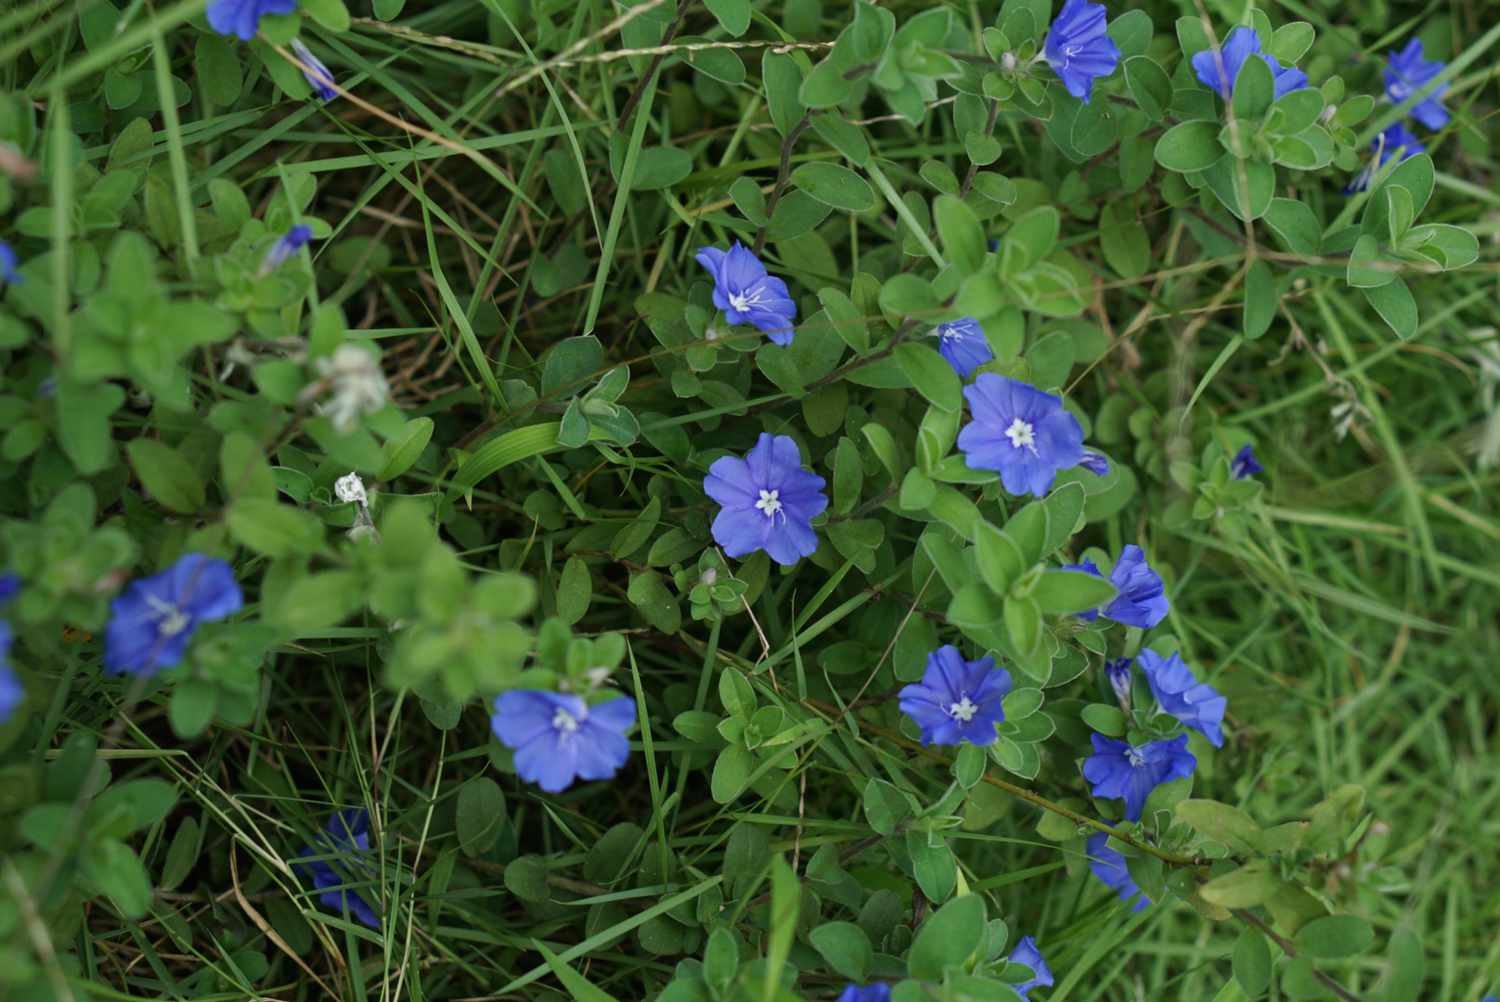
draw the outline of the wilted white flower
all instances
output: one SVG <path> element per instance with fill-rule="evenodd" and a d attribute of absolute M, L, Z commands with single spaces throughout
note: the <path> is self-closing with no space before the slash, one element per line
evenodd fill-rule
<path fill-rule="evenodd" d="M 365 486 L 362 480 L 356 472 L 351 472 L 345 476 L 338 479 L 334 485 L 335 496 L 343 503 L 356 503 L 363 507 L 369 502 Z"/>
<path fill-rule="evenodd" d="M 330 357 L 317 359 L 316 366 L 321 378 L 321 384 L 330 388 L 330 399 L 319 407 L 320 412 L 329 416 L 335 427 L 341 433 L 351 432 L 362 415 L 377 412 L 386 405 L 388 385 L 377 360 L 373 354 L 354 344 L 342 344 Z"/>

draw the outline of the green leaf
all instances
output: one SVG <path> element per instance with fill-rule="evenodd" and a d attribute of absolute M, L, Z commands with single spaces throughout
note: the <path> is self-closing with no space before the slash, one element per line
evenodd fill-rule
<path fill-rule="evenodd" d="M 853 90 L 852 85 L 843 75 L 844 69 L 839 60 L 831 55 L 815 65 L 802 81 L 798 94 L 799 102 L 808 109 L 820 109 L 837 105 L 849 98 Z"/>
<path fill-rule="evenodd" d="M 1232 968 L 1235 979 L 1246 996 L 1253 999 L 1265 994 L 1269 987 L 1272 971 L 1272 960 L 1269 947 L 1263 935 L 1255 929 L 1247 928 L 1241 934 L 1236 943 L 1232 957 Z"/>
<path fill-rule="evenodd" d="M 892 784 L 877 778 L 870 778 L 865 785 L 862 796 L 862 805 L 866 819 L 875 832 L 882 835 L 892 835 L 896 830 L 898 825 L 911 815 L 911 805 L 903 794 Z"/>
<path fill-rule="evenodd" d="M 1242 220 L 1258 219 L 1267 212 L 1275 192 L 1276 171 L 1271 165 L 1253 160 L 1240 160 L 1227 153 L 1203 173 L 1203 177 L 1222 204 Z"/>
<path fill-rule="evenodd" d="M 1377 239 L 1369 234 L 1361 234 L 1357 240 L 1350 254 L 1346 272 L 1348 284 L 1358 288 L 1374 288 L 1390 284 L 1397 277 L 1396 262 L 1387 260 L 1382 253 Z"/>
<path fill-rule="evenodd" d="M 1236 855 L 1249 855 L 1261 851 L 1262 829 L 1246 812 L 1234 806 L 1204 799 L 1186 799 L 1179 802 L 1174 809 L 1175 817 L 1198 832 L 1225 845 Z"/>
<path fill-rule="evenodd" d="M 158 503 L 174 512 L 189 514 L 198 511 L 205 504 L 205 487 L 197 470 L 176 450 L 155 439 L 138 438 L 131 441 L 126 448 L 131 464 L 147 493 Z"/>
<path fill-rule="evenodd" d="M 869 143 L 864 132 L 860 127 L 833 114 L 818 114 L 811 118 L 812 127 L 815 133 L 836 149 L 853 164 L 863 167 L 868 164 L 871 154 Z"/>
<path fill-rule="evenodd" d="M 1012 586 L 1034 563 L 1009 534 L 982 520 L 975 523 L 973 531 L 976 564 L 987 587 L 996 595 L 1002 596 L 1008 594 Z"/>
<path fill-rule="evenodd" d="M 1124 67 L 1126 83 L 1140 108 L 1154 123 L 1163 121 L 1172 102 L 1172 88 L 1169 76 L 1155 61 L 1144 55 L 1138 55 L 1125 60 Z"/>
<path fill-rule="evenodd" d="M 742 36 L 749 26 L 751 15 L 751 8 L 749 0 L 705 0 L 705 5 L 718 21 L 725 31 L 735 38 Z"/>
<path fill-rule="evenodd" d="M 859 926 L 849 922 L 836 921 L 825 923 L 813 929 L 809 935 L 809 941 L 832 969 L 842 977 L 855 982 L 863 982 L 873 958 L 873 949 L 868 936 Z"/>
<path fill-rule="evenodd" d="M 1275 316 L 1279 300 L 1276 294 L 1275 281 L 1268 265 L 1261 258 L 1253 261 L 1247 271 L 1245 283 L 1245 298 L 1242 317 L 1243 334 L 1248 339 L 1255 339 L 1265 333 Z"/>
<path fill-rule="evenodd" d="M 1295 937 L 1295 944 L 1299 952 L 1315 959 L 1340 959 L 1356 956 L 1369 950 L 1374 942 L 1374 934 L 1370 925 L 1363 919 L 1353 915 L 1332 915 L 1310 921 L 1299 930 Z"/>
<path fill-rule="evenodd" d="M 557 591 L 557 610 L 559 618 L 570 625 L 578 622 L 587 611 L 592 597 L 592 582 L 587 563 L 583 558 L 575 555 L 568 559 L 558 580 Z"/>
<path fill-rule="evenodd" d="M 738 974 L 739 966 L 739 954 L 735 934 L 725 926 L 714 930 L 709 937 L 703 960 L 703 980 L 721 997 L 728 989 Z"/>
<path fill-rule="evenodd" d="M 1262 119 L 1271 105 L 1275 95 L 1274 79 L 1268 62 L 1263 59 L 1249 58 L 1244 60 L 1234 83 L 1231 104 L 1235 117 L 1247 126 Z"/>
<path fill-rule="evenodd" d="M 1264 216 L 1264 220 L 1289 249 L 1295 253 L 1312 256 L 1319 253 L 1322 240 L 1322 228 L 1311 208 L 1299 200 L 1283 198 L 1273 198 Z"/>
<path fill-rule="evenodd" d="M 94 841 L 83 856 L 85 876 L 109 898 L 122 914 L 129 918 L 142 918 L 150 906 L 152 891 L 149 877 L 139 858 L 131 848 L 116 839 L 105 838 Z"/>
<path fill-rule="evenodd" d="M 567 990 L 573 1002 L 617 1002 L 615 997 L 594 985 L 583 975 L 572 969 L 569 965 L 556 955 L 538 938 L 530 941 L 542 955 L 548 967 Z"/>
<path fill-rule="evenodd" d="M 938 195 L 933 206 L 933 216 L 947 259 L 966 275 L 979 271 L 983 265 L 987 250 L 984 232 L 974 211 L 960 199 L 950 195 Z"/>
<path fill-rule="evenodd" d="M 1129 200 L 1107 201 L 1100 215 L 1100 243 L 1106 261 L 1122 278 L 1136 278 L 1148 271 L 1151 264 L 1151 246 L 1147 228 L 1141 224 Z"/>
<path fill-rule="evenodd" d="M 916 390 L 935 407 L 948 412 L 958 412 L 962 406 L 962 385 L 955 371 L 936 351 L 924 345 L 908 341 L 897 346 L 893 354 L 901 369 Z"/>
<path fill-rule="evenodd" d="M 876 203 L 874 189 L 858 174 L 844 166 L 828 162 L 810 162 L 797 167 L 791 174 L 792 182 L 811 197 L 826 205 L 847 211 L 860 212 L 873 208 Z"/>
<path fill-rule="evenodd" d="M 505 799 L 500 786 L 487 776 L 480 776 L 469 780 L 460 788 L 456 810 L 456 832 L 461 852 L 472 858 L 484 855 L 493 847 L 507 820 Z"/>
<path fill-rule="evenodd" d="M 1047 258 L 1056 245 L 1060 228 L 1060 215 L 1056 209 L 1047 204 L 1032 209 L 1015 220 L 1003 239 L 1001 245 L 1003 257 L 1020 254 L 1020 265 L 1014 269 L 1020 271 Z"/>
<path fill-rule="evenodd" d="M 248 497 L 236 502 L 229 510 L 227 522 L 231 535 L 240 543 L 269 557 L 303 556 L 322 550 L 323 527 L 312 514 L 264 498 Z"/>
<path fill-rule="evenodd" d="M 948 968 L 961 966 L 977 951 L 984 940 L 986 929 L 986 911 L 982 896 L 975 894 L 965 894 L 952 899 L 930 916 L 918 930 L 908 953 L 908 973 L 913 978 L 933 982 L 942 981 Z"/>
<path fill-rule="evenodd" d="M 1041 609 L 1036 601 L 1029 597 L 1021 598 L 1011 595 L 1004 599 L 1004 622 L 1012 644 L 1020 656 L 1027 658 L 1034 656 L 1040 648 L 1042 629 Z"/>
<path fill-rule="evenodd" d="M 795 59 L 790 55 L 767 50 L 762 59 L 762 80 L 766 95 L 766 100 L 771 119 L 777 130 L 784 137 L 789 134 L 801 119 L 805 110 L 798 93 L 803 83 L 802 74 Z"/>
<path fill-rule="evenodd" d="M 350 29 L 350 17 L 343 0 L 300 0 L 299 9 L 324 27 L 335 32 L 344 32 Z"/>
<path fill-rule="evenodd" d="M 91 475 L 103 472 L 115 459 L 115 447 L 110 417 L 125 401 L 125 391 L 113 383 L 83 385 L 66 378 L 58 378 L 56 388 L 57 435 L 63 451 L 81 474 Z"/>
<path fill-rule="evenodd" d="M 583 383 L 590 381 L 603 366 L 604 358 L 603 348 L 598 339 L 592 336 L 580 336 L 565 339 L 556 343 L 545 356 L 541 381 L 541 395 L 550 398 L 577 392 Z"/>
<path fill-rule="evenodd" d="M 859 501 L 863 480 L 863 463 L 857 447 L 854 442 L 846 437 L 841 437 L 835 452 L 833 486 L 833 510 L 839 514 L 846 514 L 852 511 Z"/>
<path fill-rule="evenodd" d="M 715 761 L 711 777 L 711 796 L 716 803 L 725 804 L 732 802 L 744 791 L 755 765 L 754 755 L 742 745 L 730 744 L 721 751 Z"/>
<path fill-rule="evenodd" d="M 1084 706 L 1081 712 L 1081 719 L 1092 729 L 1105 736 L 1119 739 L 1125 736 L 1127 723 L 1123 712 L 1116 706 L 1100 703 L 1091 703 Z"/>
<path fill-rule="evenodd" d="M 1404 279 L 1397 275 L 1392 281 L 1383 286 L 1362 289 L 1365 298 L 1381 317 L 1402 340 L 1411 339 L 1417 332 L 1419 321 L 1419 310 L 1414 297 Z"/>
<path fill-rule="evenodd" d="M 401 476 L 414 465 L 431 439 L 435 425 L 431 418 L 420 416 L 407 422 L 400 433 L 387 440 L 383 448 L 384 463 L 378 475 L 379 480 L 389 481 Z"/>
<path fill-rule="evenodd" d="M 170 891 L 179 886 L 197 864 L 200 848 L 200 828 L 196 818 L 189 816 L 178 826 L 169 845 L 161 873 L 160 885 L 163 890 Z"/>
<path fill-rule="evenodd" d="M 1278 892 L 1282 882 L 1270 871 L 1270 864 L 1263 860 L 1256 860 L 1228 873 L 1210 880 L 1200 888 L 1200 895 L 1208 902 L 1224 908 L 1250 908 L 1264 903 Z"/>
<path fill-rule="evenodd" d="M 1225 152 L 1219 141 L 1220 126 L 1216 121 L 1194 121 L 1179 123 L 1161 136 L 1155 148 L 1155 160 L 1164 168 L 1181 173 L 1188 173 L 1207 169 L 1224 157 Z"/>
<path fill-rule="evenodd" d="M 1042 575 L 1031 595 L 1043 613 L 1060 614 L 1081 612 L 1099 608 L 1114 598 L 1117 592 L 1115 587 L 1108 581 L 1083 571 L 1053 570 Z"/>
<path fill-rule="evenodd" d="M 781 972 L 786 964 L 797 928 L 797 920 L 802 898 L 800 880 L 779 854 L 772 860 L 771 877 L 771 904 L 766 952 L 765 971 Z M 764 977 L 761 1002 L 773 1002 L 778 996 L 779 977 Z"/>
<path fill-rule="evenodd" d="M 818 297 L 834 333 L 859 355 L 869 350 L 870 340 L 868 325 L 864 316 L 845 293 L 836 288 L 826 287 L 818 291 Z"/>

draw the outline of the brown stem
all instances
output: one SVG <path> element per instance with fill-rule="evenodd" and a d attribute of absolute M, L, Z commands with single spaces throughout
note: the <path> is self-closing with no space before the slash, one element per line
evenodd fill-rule
<path fill-rule="evenodd" d="M 1293 943 L 1277 933 L 1258 916 L 1246 909 L 1231 909 L 1231 913 L 1238 919 L 1255 928 L 1272 941 L 1289 957 L 1296 958 L 1298 954 Z M 1345 1002 L 1361 1002 L 1359 997 L 1330 976 L 1314 967 L 1311 972 L 1322 984 Z"/>
<path fill-rule="evenodd" d="M 758 228 L 752 252 L 759 256 L 764 246 L 772 216 L 789 182 L 791 156 L 796 142 L 811 125 L 811 112 L 805 112 L 801 118 L 785 136 L 780 148 L 780 159 L 777 179 L 767 203 L 766 212 L 766 222 Z"/>
<path fill-rule="evenodd" d="M 617 130 L 623 132 L 627 125 L 635 108 L 666 57 L 667 51 L 657 51 L 623 107 L 618 117 Z M 663 48 L 671 43 L 680 29 L 691 0 L 680 0 L 676 12 L 665 33 L 658 48 Z"/>

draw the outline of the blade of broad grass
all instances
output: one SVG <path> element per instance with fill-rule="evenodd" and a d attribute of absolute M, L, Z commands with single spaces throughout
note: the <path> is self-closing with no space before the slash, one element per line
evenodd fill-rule
<path fill-rule="evenodd" d="M 172 177 L 177 212 L 184 253 L 190 261 L 196 261 L 200 255 L 196 223 L 192 209 L 186 159 L 177 109 L 170 66 L 162 37 L 159 32 L 153 32 L 151 39 L 153 67 Z"/>

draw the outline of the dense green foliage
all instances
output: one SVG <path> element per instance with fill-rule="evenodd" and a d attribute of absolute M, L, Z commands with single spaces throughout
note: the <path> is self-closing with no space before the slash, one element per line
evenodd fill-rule
<path fill-rule="evenodd" d="M 1500 356 L 1494 108 L 1500 25 L 1484 1 L 1110 5 L 1119 65 L 1078 101 L 1042 58 L 1054 8 L 1044 0 L 304 0 L 244 42 L 210 30 L 203 1 L 15 0 L 0 11 L 0 236 L 18 263 L 0 289 L 0 566 L 21 588 L 1 609 L 22 700 L 0 719 L 0 999 L 337 999 L 834 1000 L 848 982 L 890 982 L 897 1000 L 1016 1000 L 1029 969 L 1005 960 L 1023 936 L 1035 937 L 1056 979 L 1034 1001 L 1298 999 L 1469 1002 L 1500 986 Z M 964 315 L 980 321 L 995 373 L 1061 396 L 1109 472 L 1064 468 L 1043 497 L 1015 497 L 960 449 L 972 402 L 930 333 Z M 1194 774 L 1154 788 L 1138 823 L 1082 776 L 1094 734 L 1139 742 L 1184 734 L 1141 681 L 1119 701 L 1103 664 L 1146 648 L 1180 656 L 1229 700 L 1222 749 L 1191 731 Z M 788 566 L 716 547 L 705 473 L 767 433 L 790 437 L 827 487 L 816 552 Z M 629 760 L 614 778 L 548 793 L 524 781 L 489 720 L 494 697 L 517 689 L 625 696 L 637 707 Z M 194 623 L 182 662 L 161 672 L 104 671 L 128 589 L 187 553 L 229 562 L 245 604 Z M 1013 680 L 994 743 L 925 747 L 896 697 L 944 643 L 996 658 Z M 788 284 L 799 311 L 791 345 L 725 320 L 697 251 L 738 240 Z M 1407 158 L 1371 153 L 1412 108 L 1384 98 L 1386 54 L 1416 36 L 1438 61 L 1450 121 Z M 1107 570 L 1134 543 L 1165 580 L 1172 611 L 1150 630 L 1077 615 L 1117 597 L 1115 584 L 1061 568 L 1088 558 Z M 1280 95 L 1270 62 L 1251 57 L 1226 102 L 1198 80 L 1191 62 L 1239 25 L 1312 85 Z M 1152 905 L 1134 912 L 1091 873 L 1088 837 L 1103 831 Z M 369 811 L 368 851 L 344 854 L 320 832 L 350 807 Z M 309 52 L 333 69 L 338 96 L 319 102 L 304 77 Z M 379 921 L 327 906 L 329 883 L 357 892 Z M 1265 470 L 1245 478 L 1231 462 L 1249 444 Z M 315 887 L 303 852 L 338 869 Z"/>

